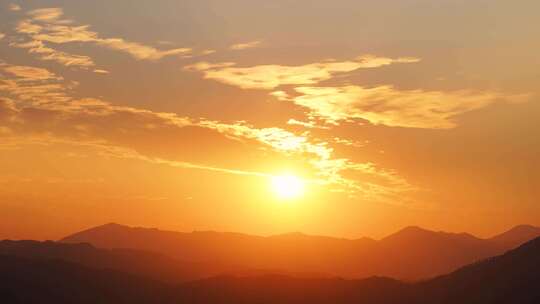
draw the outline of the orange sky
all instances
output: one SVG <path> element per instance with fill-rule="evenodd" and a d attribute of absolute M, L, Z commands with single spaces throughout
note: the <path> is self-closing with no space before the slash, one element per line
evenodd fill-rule
<path fill-rule="evenodd" d="M 465 2 L 433 1 L 245 1 L 48 1 L 2 2 L 0 13 L 0 238 L 56 239 L 80 229 L 109 222 L 177 230 L 216 230 L 268 235 L 292 231 L 346 237 L 381 237 L 409 224 L 436 230 L 465 231 L 487 237 L 517 224 L 540 224 L 540 102 L 539 98 L 540 40 L 530 38 L 539 36 L 538 1 L 524 1 L 517 6 L 505 0 Z M 305 182 L 303 194 L 290 200 L 281 198 L 272 187 L 273 175 L 291 174 Z"/>

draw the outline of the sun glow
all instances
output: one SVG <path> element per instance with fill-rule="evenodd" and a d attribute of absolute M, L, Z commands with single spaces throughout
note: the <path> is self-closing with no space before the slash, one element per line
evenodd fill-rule
<path fill-rule="evenodd" d="M 274 193 L 281 199 L 294 199 L 299 197 L 303 195 L 305 188 L 305 182 L 301 179 L 293 175 L 279 175 L 271 177 L 271 182 Z"/>

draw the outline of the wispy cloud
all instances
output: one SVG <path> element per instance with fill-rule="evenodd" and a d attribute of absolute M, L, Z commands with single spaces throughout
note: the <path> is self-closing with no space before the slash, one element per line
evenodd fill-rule
<path fill-rule="evenodd" d="M 449 91 L 399 90 L 391 86 L 379 86 L 370 88 L 358 86 L 346 86 L 342 87 L 298 87 L 294 89 L 299 95 L 291 99 L 296 104 L 308 108 L 310 116 L 321 119 L 328 123 L 337 124 L 342 121 L 350 121 L 358 119 L 367 121 L 373 124 L 400 127 L 441 129 L 452 128 L 456 125 L 453 119 L 457 115 L 482 108 L 499 99 L 524 99 L 526 95 L 507 95 L 495 92 Z"/>
<path fill-rule="evenodd" d="M 39 59 L 54 61 L 66 66 L 76 66 L 86 69 L 95 65 L 93 59 L 88 56 L 72 54 L 55 49 L 50 44 L 63 44 L 77 42 L 90 43 L 125 53 L 138 60 L 147 60 L 154 61 L 170 56 L 189 56 L 193 51 L 189 48 L 178 48 L 166 50 L 161 50 L 154 47 L 135 42 L 128 41 L 122 38 L 103 38 L 98 33 L 91 30 L 89 25 L 76 25 L 73 20 L 63 18 L 65 12 L 60 8 L 44 8 L 28 12 L 29 18 L 20 21 L 16 27 L 16 31 L 27 36 L 29 40 L 22 42 L 12 43 L 11 45 L 15 47 L 28 49 L 30 53 L 37 55 Z"/>
<path fill-rule="evenodd" d="M 454 118 L 458 115 L 485 107 L 499 99 L 523 100 L 526 95 L 511 95 L 498 92 L 462 90 L 452 91 L 402 90 L 386 85 L 367 87 L 353 85 L 341 86 L 305 86 L 316 85 L 337 75 L 361 69 L 376 68 L 393 64 L 417 62 L 421 59 L 408 57 L 393 58 L 365 55 L 349 61 L 327 61 L 297 66 L 271 65 L 260 65 L 248 67 L 240 67 L 230 62 L 215 63 L 201 62 L 185 67 L 186 70 L 203 72 L 204 78 L 214 80 L 244 89 L 276 90 L 268 93 L 279 100 L 292 102 L 297 105 L 307 108 L 308 123 L 290 120 L 289 124 L 301 125 L 308 128 L 314 128 L 316 120 L 336 125 L 344 121 L 368 122 L 372 124 L 396 127 L 444 129 L 456 127 Z M 292 90 L 286 87 L 293 86 Z"/>
<path fill-rule="evenodd" d="M 25 21 L 31 25 L 36 26 L 33 32 L 33 39 L 57 44 L 61 44 L 73 42 L 87 42 L 92 43 L 112 49 L 124 52 L 139 60 L 158 60 L 164 57 L 178 55 L 185 55 L 190 54 L 192 50 L 189 48 L 180 48 L 165 50 L 160 50 L 156 48 L 135 42 L 128 41 L 122 38 L 103 38 L 96 32 L 89 30 L 90 25 L 73 25 L 74 21 L 67 19 L 62 19 L 64 11 L 60 8 L 44 8 L 29 12 L 30 20 Z"/>
<path fill-rule="evenodd" d="M 0 32 L 0 40 L 2 40 L 6 35 L 5 34 Z"/>
<path fill-rule="evenodd" d="M 40 104 L 48 104 L 53 105 L 61 102 L 65 102 L 71 99 L 67 93 L 70 89 L 72 85 L 64 79 L 45 69 L 35 67 L 25 66 L 10 65 L 0 61 L 0 71 L 15 76 L 13 77 L 6 77 L 0 80 L 0 90 L 12 96 L 18 100 Z"/>
<path fill-rule="evenodd" d="M 63 14 L 63 10 L 60 8 L 45 8 L 41 9 L 37 9 L 29 12 L 30 13 L 27 14 L 31 16 L 33 20 L 47 22 L 55 21 L 59 21 L 59 19 Z"/>
<path fill-rule="evenodd" d="M 324 141 L 314 142 L 306 135 L 296 135 L 291 132 L 278 128 L 271 128 L 257 129 L 243 123 L 231 124 L 224 124 L 216 122 L 202 122 L 203 125 L 207 125 L 220 131 L 230 136 L 236 136 L 240 138 L 251 138 L 270 146 L 279 151 L 293 155 L 303 155 L 306 161 L 314 168 L 316 177 L 313 182 L 329 186 L 335 191 L 348 193 L 348 195 L 360 197 L 364 199 L 376 202 L 403 202 L 405 197 L 399 197 L 405 193 L 418 190 L 395 171 L 381 168 L 370 162 L 358 163 L 345 158 L 334 158 L 334 150 Z M 344 176 L 349 172 L 355 172 L 362 175 L 362 179 L 352 179 Z"/>
<path fill-rule="evenodd" d="M 27 34 L 37 34 L 43 30 L 43 26 L 35 24 L 30 21 L 30 20 L 27 19 L 19 21 L 15 29 L 18 33 Z"/>
<path fill-rule="evenodd" d="M 294 119 L 289 119 L 287 122 L 288 125 L 296 125 L 301 126 L 307 128 L 318 128 L 322 129 L 323 128 L 328 128 L 326 127 L 317 125 L 316 122 L 312 120 L 308 121 L 302 121 Z"/>
<path fill-rule="evenodd" d="M 21 8 L 18 4 L 12 3 L 10 4 L 9 4 L 8 8 L 10 9 L 8 10 L 15 11 L 20 11 L 21 9 Z"/>
<path fill-rule="evenodd" d="M 201 62 L 185 67 L 187 70 L 203 72 L 205 79 L 212 79 L 227 84 L 239 87 L 245 89 L 274 89 L 280 86 L 289 85 L 302 85 L 315 84 L 325 80 L 331 79 L 335 74 L 350 72 L 360 69 L 373 68 L 398 63 L 411 63 L 420 61 L 416 58 L 398 58 L 394 59 L 369 55 L 364 55 L 350 61 L 328 61 L 296 66 L 274 65 L 260 65 L 249 67 L 237 67 L 235 64 L 227 62 L 223 63 L 215 63 Z"/>
<path fill-rule="evenodd" d="M 5 98 L 0 98 L 0 122 L 5 122 L 13 120 L 13 119 L 18 112 L 18 110 L 15 104 L 11 99 Z M 6 134 L 8 129 L 7 127 L 3 126 L 3 132 L 2 133 Z"/>
<path fill-rule="evenodd" d="M 229 47 L 232 50 L 242 50 L 259 47 L 262 43 L 262 41 L 258 40 L 254 40 L 256 41 L 252 41 L 234 44 Z"/>
<path fill-rule="evenodd" d="M 94 42 L 105 47 L 116 50 L 128 53 L 129 54 L 136 59 L 141 60 L 158 60 L 168 56 L 181 55 L 188 55 L 193 51 L 189 48 L 179 48 L 167 50 L 159 50 L 153 47 L 134 42 L 130 42 L 120 38 L 108 38 L 106 39 L 95 39 Z"/>
<path fill-rule="evenodd" d="M 12 46 L 18 48 L 28 49 L 29 53 L 37 55 L 39 59 L 47 61 L 53 61 L 68 67 L 81 67 L 86 68 L 96 66 L 92 59 L 88 56 L 78 55 L 72 54 L 54 49 L 46 46 L 41 40 L 31 40 L 31 41 L 19 43 L 15 42 L 10 44 Z M 22 28 L 23 31 L 32 31 L 34 30 L 31 26 L 23 25 Z"/>
<path fill-rule="evenodd" d="M 211 49 L 208 49 L 201 51 L 200 55 L 204 56 L 213 54 L 217 52 L 216 50 Z"/>
<path fill-rule="evenodd" d="M 53 79 L 55 80 L 62 78 L 55 75 L 55 74 L 45 69 L 41 68 L 25 66 L 8 65 L 0 63 L 0 67 L 4 71 L 13 75 L 21 79 L 33 81 L 38 80 L 49 80 Z"/>

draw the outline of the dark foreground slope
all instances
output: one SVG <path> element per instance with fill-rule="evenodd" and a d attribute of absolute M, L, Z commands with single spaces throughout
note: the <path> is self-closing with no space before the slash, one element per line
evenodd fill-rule
<path fill-rule="evenodd" d="M 540 235 L 540 229 L 530 226 L 520 226 L 492 239 L 481 239 L 465 233 L 454 233 L 436 232 L 414 227 L 408 227 L 379 241 L 365 238 L 353 240 L 307 235 L 297 233 L 264 237 L 235 233 L 201 232 L 186 233 L 144 228 L 134 228 L 116 224 L 108 224 L 80 232 L 64 238 L 61 242 L 72 243 L 90 243 L 99 248 L 128 248 L 160 252 L 185 261 L 241 266 L 250 269 L 274 269 L 289 273 L 321 273 L 349 278 L 363 278 L 371 276 L 383 276 L 406 280 L 415 280 L 429 278 L 448 273 L 466 265 L 488 257 L 498 255 Z"/>
<path fill-rule="evenodd" d="M 466 267 L 447 275 L 421 283 L 408 284 L 389 279 L 379 278 L 360 280 L 320 279 L 302 279 L 280 276 L 265 276 L 248 278 L 218 277 L 174 286 L 113 271 L 98 270 L 79 265 L 61 261 L 45 260 L 34 260 L 9 256 L 0 256 L 0 302 L 5 303 L 145 303 L 236 304 L 248 303 L 265 304 L 342 304 L 358 303 L 397 304 L 488 304 L 509 303 L 532 304 L 540 303 L 540 237 L 501 256 L 495 257 Z"/>
<path fill-rule="evenodd" d="M 230 278 L 217 278 L 183 285 L 189 289 L 192 303 L 256 303 L 260 304 L 283 303 L 328 304 L 332 303 L 423 304 L 536 304 L 540 303 L 540 237 L 500 256 L 491 258 L 462 268 L 450 274 L 417 284 L 408 284 L 388 279 L 378 278 L 363 280 L 306 280 L 272 277 L 234 279 Z"/>
<path fill-rule="evenodd" d="M 179 285 L 170 285 L 156 281 L 115 271 L 93 269 L 73 263 L 58 260 L 28 259 L 19 257 L 0 255 L 0 303 L 19 304 L 45 304 L 52 303 L 56 304 L 79 303 L 121 304 L 125 303 L 146 304 L 188 303 L 195 304 L 287 303 L 334 304 L 355 302 L 370 303 L 396 303 L 408 292 L 407 285 L 390 279 L 371 279 L 352 281 L 336 279 L 299 279 L 283 276 L 263 276 L 250 278 L 220 277 Z"/>
<path fill-rule="evenodd" d="M 13 304 L 53 303 L 57 304 L 78 303 L 82 304 L 113 303 L 117 304 L 130 303 L 138 304 L 149 303 L 173 303 L 167 299 L 170 288 L 160 283 L 114 271 L 92 269 L 81 265 L 58 260 L 37 260 L 11 256 L 0 255 L 0 303 Z"/>
<path fill-rule="evenodd" d="M 430 300 L 421 303 L 458 303 L 463 304 L 502 303 L 540 303 L 540 238 L 537 238 L 501 256 L 491 258 L 462 268 L 450 274 L 416 285 L 416 288 Z"/>

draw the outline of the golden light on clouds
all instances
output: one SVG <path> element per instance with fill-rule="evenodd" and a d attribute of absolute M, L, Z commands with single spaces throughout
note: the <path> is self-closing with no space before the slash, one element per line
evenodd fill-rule
<path fill-rule="evenodd" d="M 88 56 L 72 54 L 67 52 L 58 50 L 49 45 L 45 45 L 45 43 L 54 44 L 58 45 L 77 42 L 82 43 L 91 43 L 114 50 L 126 53 L 138 60 L 146 60 L 155 61 L 170 56 L 189 56 L 192 51 L 192 48 L 178 48 L 166 50 L 162 50 L 140 43 L 129 41 L 122 38 L 103 38 L 96 32 L 89 29 L 90 25 L 74 25 L 74 21 L 70 19 L 62 19 L 64 12 L 62 8 L 45 8 L 33 10 L 28 13 L 29 19 L 20 20 L 16 28 L 18 33 L 26 34 L 29 39 L 23 42 L 15 42 L 10 45 L 20 48 L 28 49 L 29 53 L 37 55 L 40 59 L 44 60 L 55 61 L 66 66 L 78 66 L 84 68 L 95 66 L 94 60 Z M 95 69 L 95 71 L 100 71 L 104 69 Z"/>
<path fill-rule="evenodd" d="M 260 65 L 248 67 L 237 67 L 235 63 L 226 62 L 224 63 L 217 63 L 199 62 L 185 67 L 186 70 L 203 72 L 205 79 L 212 79 L 227 84 L 239 87 L 245 89 L 265 89 L 269 90 L 286 85 L 298 85 L 315 84 L 331 78 L 340 73 L 352 72 L 358 69 L 366 69 L 379 67 L 397 63 L 414 63 L 420 61 L 419 59 L 406 57 L 393 59 L 394 58 L 380 57 L 369 55 L 362 55 L 350 61 L 341 61 L 331 60 L 303 65 L 294 66 L 278 65 L 271 64 L 267 65 Z"/>
<path fill-rule="evenodd" d="M 261 45 L 263 41 L 257 40 L 254 41 L 246 42 L 235 44 L 234 44 L 231 46 L 230 47 L 231 50 L 244 50 L 246 49 L 255 48 Z"/>
<path fill-rule="evenodd" d="M 8 4 L 10 5 L 8 6 L 9 10 L 16 12 L 21 10 L 22 9 L 20 5 L 14 3 L 10 3 L 12 4 Z"/>
<path fill-rule="evenodd" d="M 526 95 L 507 95 L 496 92 L 452 91 L 447 92 L 439 91 L 409 90 L 400 90 L 390 86 L 367 87 L 353 86 L 343 87 L 298 87 L 294 90 L 300 94 L 292 99 L 295 104 L 308 108 L 311 116 L 319 118 L 331 124 L 358 119 L 365 120 L 373 124 L 397 127 L 440 129 L 454 128 L 456 124 L 453 120 L 457 115 L 483 108 L 499 99 L 504 99 L 513 101 L 527 99 Z"/>

